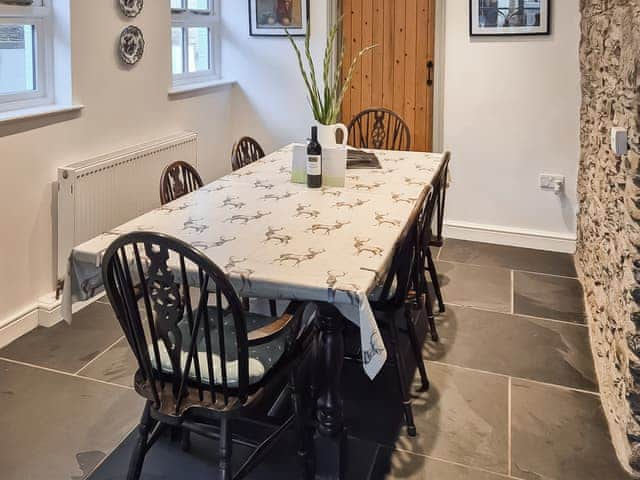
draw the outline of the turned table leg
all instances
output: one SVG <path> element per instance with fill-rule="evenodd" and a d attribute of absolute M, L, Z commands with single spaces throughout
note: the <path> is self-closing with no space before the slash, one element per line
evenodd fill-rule
<path fill-rule="evenodd" d="M 320 480 L 332 480 L 342 479 L 344 475 L 346 437 L 343 416 L 343 403 L 341 391 L 341 379 L 344 357 L 343 318 L 333 306 L 325 304 L 320 306 L 317 320 L 319 332 L 317 349 L 316 368 L 319 385 L 319 397 L 317 403 L 317 429 L 315 437 L 315 479 Z"/>

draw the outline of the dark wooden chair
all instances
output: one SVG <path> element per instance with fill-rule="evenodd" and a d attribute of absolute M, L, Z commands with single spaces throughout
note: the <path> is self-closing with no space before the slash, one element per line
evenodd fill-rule
<path fill-rule="evenodd" d="M 431 246 L 441 247 L 443 244 L 443 224 L 446 196 L 446 191 L 448 187 L 450 155 L 450 152 L 446 152 L 442 163 L 439 169 L 436 173 L 433 184 L 433 195 L 429 204 L 425 205 L 421 244 L 423 246 L 421 264 L 429 273 L 434 292 L 437 300 L 440 313 L 444 313 L 446 309 L 440 285 L 438 274 L 430 247 Z M 431 332 L 433 341 L 438 341 L 438 335 L 435 326 L 435 321 L 433 318 L 433 311 L 432 302 L 429 289 L 425 287 L 423 292 L 426 296 L 426 306 L 429 313 L 429 322 L 432 327 Z M 433 232 L 434 222 L 435 224 L 435 236 Z"/>
<path fill-rule="evenodd" d="M 435 321 L 433 301 L 425 273 L 427 270 L 429 272 L 433 289 L 438 300 L 440 312 L 445 312 L 444 303 L 440 287 L 438 276 L 430 247 L 432 235 L 432 228 L 435 209 L 438 201 L 436 186 L 431 186 L 431 195 L 428 195 L 423 203 L 418 223 L 417 243 L 418 247 L 416 252 L 414 273 L 415 277 L 414 284 L 416 296 L 419 300 L 423 302 L 425 307 L 432 340 L 436 342 L 439 341 L 439 337 Z"/>
<path fill-rule="evenodd" d="M 176 161 L 166 167 L 161 176 L 160 185 L 160 194 L 161 204 L 163 205 L 194 191 L 202 187 L 203 181 L 195 168 L 186 162 L 180 161 Z"/>
<path fill-rule="evenodd" d="M 434 189 L 436 197 L 435 211 L 436 227 L 435 234 L 431 240 L 431 245 L 441 247 L 443 244 L 443 227 L 446 199 L 446 193 L 448 188 L 449 174 L 450 152 L 446 152 L 444 160 L 435 176 Z"/>
<path fill-rule="evenodd" d="M 265 155 L 264 151 L 257 141 L 250 137 L 246 136 L 242 138 L 233 146 L 231 162 L 233 172 L 256 161 L 264 157 Z"/>
<path fill-rule="evenodd" d="M 104 258 L 102 273 L 107 294 L 139 366 L 134 381 L 135 391 L 147 400 L 138 430 L 139 435 L 130 462 L 128 480 L 139 479 L 146 454 L 167 427 L 181 434 L 184 448 L 189 449 L 189 432 L 219 440 L 220 478 L 226 480 L 243 477 L 282 433 L 294 423 L 300 435 L 300 453 L 306 452 L 303 420 L 296 412 L 302 412 L 296 373 L 306 351 L 304 337 L 300 335 L 303 305 L 293 302 L 280 318 L 263 317 L 245 312 L 237 295 L 222 271 L 206 257 L 182 241 L 155 233 L 137 232 L 120 237 L 108 249 Z M 231 423 L 249 422 L 248 414 L 254 418 L 256 409 L 269 398 L 279 394 L 288 381 L 295 412 L 282 423 L 274 426 L 266 439 L 260 443 L 232 433 Z M 242 466 L 232 473 L 231 460 L 234 442 L 255 449 Z M 137 294 L 138 285 L 142 292 L 141 299 Z"/>
<path fill-rule="evenodd" d="M 349 125 L 349 145 L 358 148 L 365 148 L 408 151 L 411 147 L 411 136 L 409 128 L 401 117 L 393 111 L 383 108 L 377 108 L 375 109 L 368 109 L 361 112 L 353 118 Z"/>
<path fill-rule="evenodd" d="M 410 300 L 410 291 L 418 277 L 415 273 L 415 259 L 419 249 L 419 218 L 422 212 L 418 207 L 411 217 L 396 246 L 391 266 L 384 282 L 370 297 L 371 305 L 381 326 L 389 331 L 388 347 L 393 354 L 393 359 L 389 363 L 395 367 L 400 387 L 407 430 L 409 436 L 415 436 L 417 432 L 415 425 L 411 401 L 410 386 L 407 382 L 406 367 L 399 340 L 400 330 L 398 323 L 398 312 L 402 311 L 412 353 L 414 357 L 420 374 L 423 392 L 429 389 L 429 382 L 422 353 L 422 345 L 419 340 L 414 322 L 413 304 Z M 430 189 L 426 194 L 427 201 L 433 196 Z M 421 304 L 416 305 L 420 310 Z"/>

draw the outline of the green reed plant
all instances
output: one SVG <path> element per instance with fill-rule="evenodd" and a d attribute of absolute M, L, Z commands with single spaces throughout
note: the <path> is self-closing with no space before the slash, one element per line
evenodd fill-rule
<path fill-rule="evenodd" d="M 330 30 L 327 40 L 323 62 L 322 79 L 323 85 L 319 86 L 316 70 L 310 49 L 310 41 L 311 29 L 309 23 L 304 44 L 304 54 L 307 64 L 303 61 L 303 54 L 291 35 L 286 31 L 289 40 L 296 54 L 300 70 L 308 92 L 309 101 L 316 121 L 323 125 L 329 125 L 337 123 L 344 97 L 351 82 L 358 63 L 365 54 L 378 45 L 372 45 L 362 49 L 352 60 L 345 81 L 341 84 L 341 75 L 345 52 L 342 44 L 335 72 L 331 74 L 331 67 L 339 28 L 342 21 L 342 16 Z"/>

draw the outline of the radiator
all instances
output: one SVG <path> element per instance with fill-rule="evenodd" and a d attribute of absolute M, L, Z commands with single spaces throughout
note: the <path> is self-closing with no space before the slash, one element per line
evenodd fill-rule
<path fill-rule="evenodd" d="M 159 206 L 159 184 L 162 171 L 169 164 L 178 160 L 186 161 L 197 167 L 197 137 L 195 133 L 183 133 L 66 166 L 58 168 L 58 279 L 64 279 L 69 256 L 73 247 L 111 229 Z"/>

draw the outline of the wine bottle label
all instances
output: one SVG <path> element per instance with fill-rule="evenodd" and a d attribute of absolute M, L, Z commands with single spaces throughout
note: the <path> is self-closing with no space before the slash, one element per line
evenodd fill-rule
<path fill-rule="evenodd" d="M 321 156 L 317 155 L 309 155 L 307 158 L 307 175 L 318 176 L 316 175 L 321 175 L 322 171 L 321 166 Z"/>

